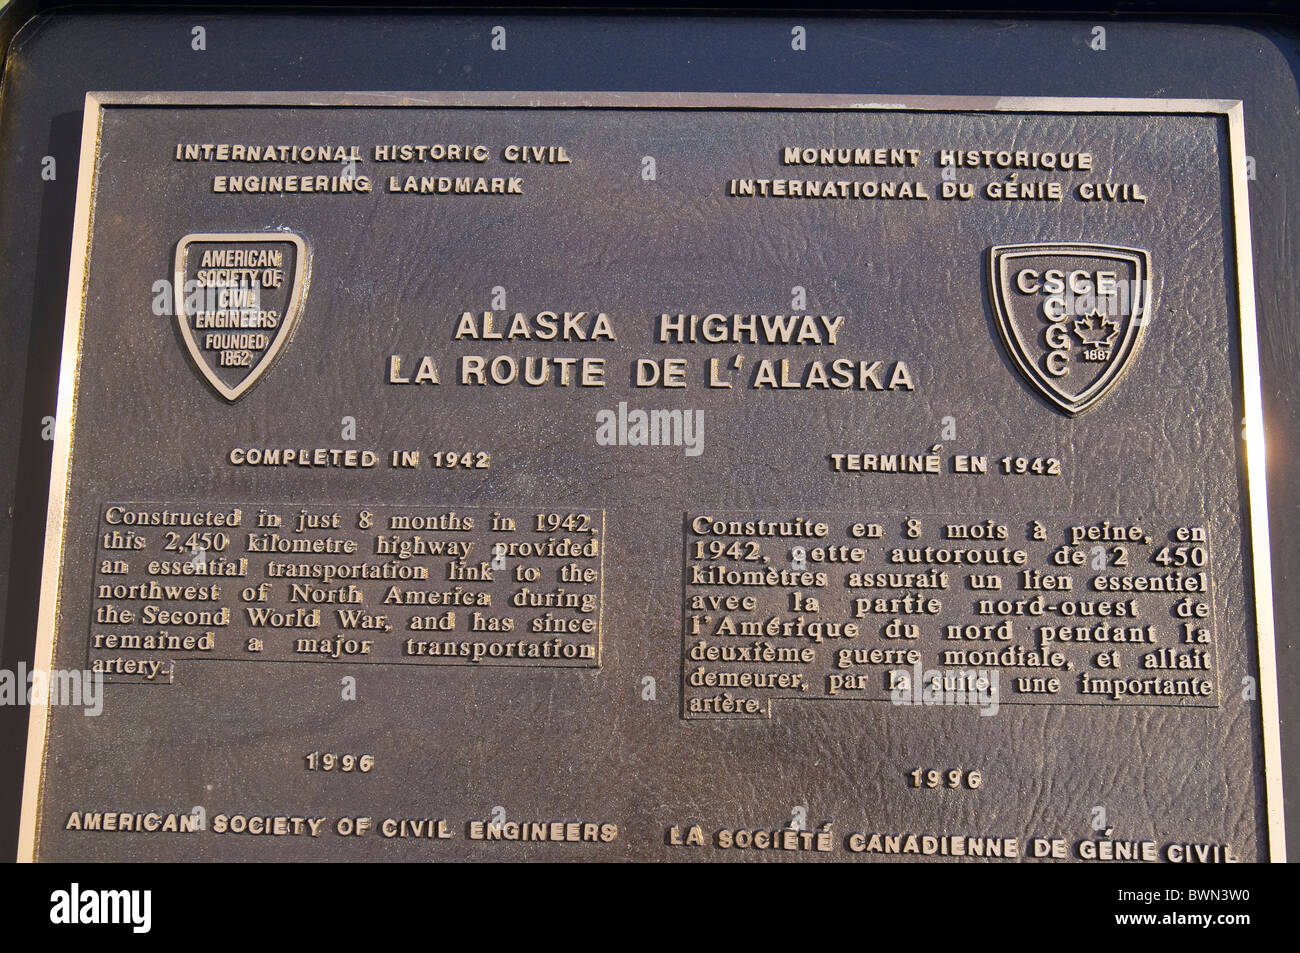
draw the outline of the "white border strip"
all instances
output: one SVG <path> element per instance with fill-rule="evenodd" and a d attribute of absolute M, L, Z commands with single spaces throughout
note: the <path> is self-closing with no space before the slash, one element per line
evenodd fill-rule
<path fill-rule="evenodd" d="M 96 179 L 102 111 L 93 94 L 87 94 L 84 112 L 66 313 L 60 368 L 36 645 L 33 660 L 33 674 L 49 684 L 54 655 L 61 583 L 66 504 L 71 466 L 72 431 L 76 408 L 84 303 L 86 291 L 93 210 L 92 193 Z M 45 780 L 44 759 L 49 720 L 49 694 L 43 704 L 30 707 L 19 835 L 18 860 L 36 860 L 41 800 Z"/>
<path fill-rule="evenodd" d="M 1234 247 L 1240 323 L 1249 524 L 1254 580 L 1260 680 L 1258 696 L 1263 726 L 1266 802 L 1270 859 L 1278 863 L 1286 860 L 1283 784 L 1274 628 L 1270 536 L 1267 500 L 1266 439 L 1264 421 L 1246 165 L 1243 106 L 1239 101 L 1228 112 L 1230 177 L 1234 226 Z"/>

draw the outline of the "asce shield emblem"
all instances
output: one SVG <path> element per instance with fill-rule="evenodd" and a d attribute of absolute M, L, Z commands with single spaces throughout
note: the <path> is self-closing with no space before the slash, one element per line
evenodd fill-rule
<path fill-rule="evenodd" d="M 245 394 L 268 370 L 289 343 L 303 308 L 309 276 L 308 249 L 302 238 L 286 231 L 251 233 L 200 233 L 183 236 L 176 248 L 174 274 L 175 309 L 181 337 L 198 371 L 220 396 L 233 403 Z"/>
<path fill-rule="evenodd" d="M 1037 243 L 992 247 L 990 254 L 990 290 L 999 333 L 1010 357 L 1022 374 L 1052 405 L 1073 417 L 1091 409 L 1116 386 L 1135 359 L 1151 308 L 1151 272 L 1148 252 L 1138 249 L 1087 243 Z"/>

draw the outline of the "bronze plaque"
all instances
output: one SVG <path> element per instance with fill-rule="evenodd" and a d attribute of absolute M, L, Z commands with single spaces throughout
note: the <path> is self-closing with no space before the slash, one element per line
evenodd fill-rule
<path fill-rule="evenodd" d="M 1214 101 L 627 94 L 104 94 L 88 96 L 60 394 L 20 856 L 40 860 L 910 860 L 1233 862 L 1284 857 L 1261 412 L 1240 104 Z"/>

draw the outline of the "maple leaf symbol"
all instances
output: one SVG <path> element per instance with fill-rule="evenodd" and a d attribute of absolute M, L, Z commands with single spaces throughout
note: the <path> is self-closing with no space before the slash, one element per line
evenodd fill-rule
<path fill-rule="evenodd" d="M 1075 332 L 1086 346 L 1098 346 L 1109 347 L 1119 332 L 1119 323 L 1105 317 L 1098 312 L 1075 319 L 1073 327 Z"/>

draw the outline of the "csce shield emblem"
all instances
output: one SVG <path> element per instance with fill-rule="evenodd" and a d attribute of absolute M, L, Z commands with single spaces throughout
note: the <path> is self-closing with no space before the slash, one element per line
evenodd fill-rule
<path fill-rule="evenodd" d="M 1091 243 L 1036 243 L 993 247 L 990 252 L 990 289 L 999 335 L 1011 359 L 1028 382 L 1054 406 L 1071 417 L 1091 409 L 1117 385 L 1134 360 L 1152 308 L 1150 255 L 1144 250 Z"/>
<path fill-rule="evenodd" d="M 182 340 L 198 371 L 220 396 L 233 403 L 261 379 L 288 345 L 303 308 L 309 277 L 309 252 L 302 237 L 285 231 L 244 233 L 197 233 L 184 236 L 177 244 L 174 267 L 175 310 Z"/>

